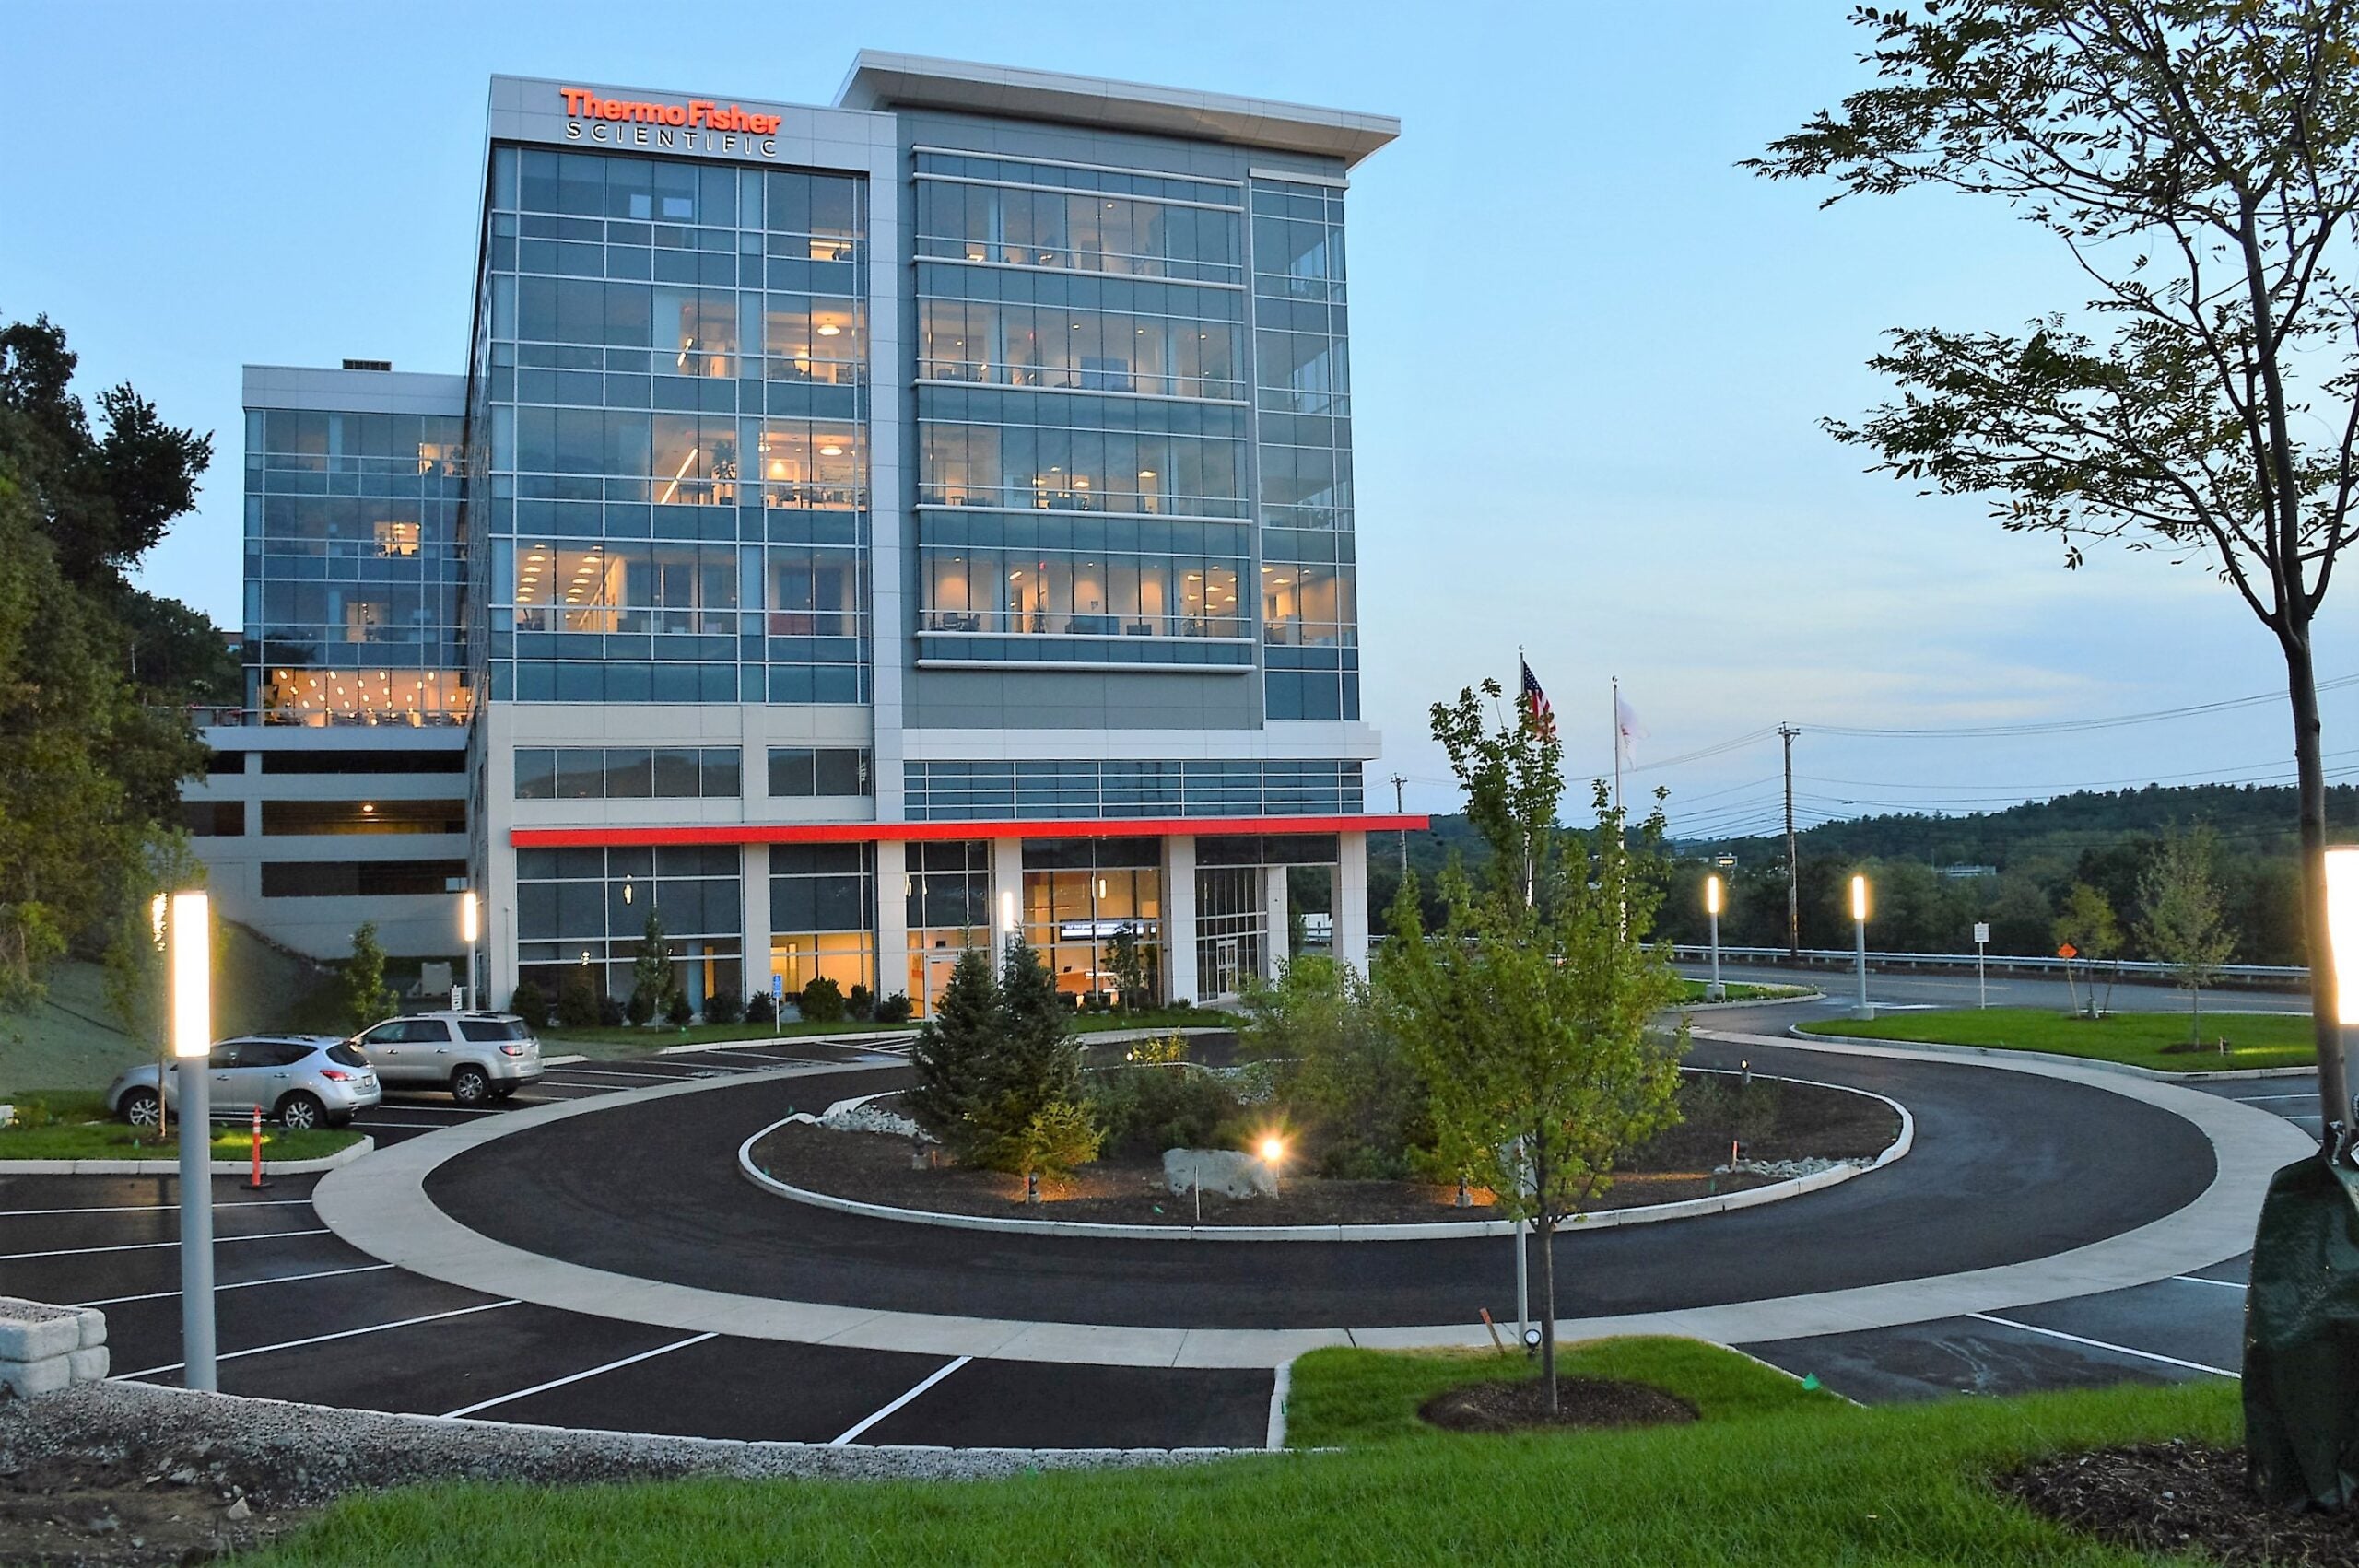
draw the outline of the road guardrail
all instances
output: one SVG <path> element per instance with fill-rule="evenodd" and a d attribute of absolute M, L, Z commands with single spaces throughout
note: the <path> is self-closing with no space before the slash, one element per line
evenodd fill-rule
<path fill-rule="evenodd" d="M 2127 978 L 2174 979 L 2174 966 L 2154 961 L 2123 960 L 2095 961 L 1990 954 L 1979 960 L 1991 973 L 2057 974 L 2070 968 Z M 2306 965 L 2224 965 L 2212 969 L 2210 986 L 2275 989 L 2302 989 L 2310 982 Z M 1798 955 L 1782 947 L 1721 945 L 1722 960 L 1793 963 L 1810 966 L 1851 967 L 1859 956 L 1853 949 L 1802 950 Z M 1869 951 L 1866 956 L 1872 968 L 1974 969 L 1978 962 L 1976 954 Z M 1708 962 L 1712 950 L 1708 944 L 1673 944 L 1674 956 L 1684 961 Z"/>

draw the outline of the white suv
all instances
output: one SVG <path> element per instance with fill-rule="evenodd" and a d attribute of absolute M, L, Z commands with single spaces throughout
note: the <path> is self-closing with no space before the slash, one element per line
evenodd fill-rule
<path fill-rule="evenodd" d="M 444 1012 L 411 1014 L 373 1025 L 349 1042 L 362 1050 L 385 1089 L 447 1088 L 460 1106 L 476 1106 L 505 1099 L 543 1074 L 540 1047 L 528 1024 L 511 1013 Z"/>

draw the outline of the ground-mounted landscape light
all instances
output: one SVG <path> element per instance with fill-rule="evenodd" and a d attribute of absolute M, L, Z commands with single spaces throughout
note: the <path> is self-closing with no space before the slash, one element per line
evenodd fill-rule
<path fill-rule="evenodd" d="M 1863 1021 L 1874 1018 L 1873 1008 L 1869 1000 L 1865 936 L 1865 927 L 1869 911 L 1869 891 L 1867 880 L 1863 874 L 1854 874 L 1850 880 L 1850 907 L 1855 925 L 1856 962 L 1858 995 L 1852 1017 Z"/>
<path fill-rule="evenodd" d="M 1707 1000 L 1722 1000 L 1726 995 L 1720 970 L 1719 919 L 1723 900 L 1723 881 L 1717 873 L 1707 876 L 1705 886 L 1706 903 L 1709 923 L 1710 964 L 1710 978 L 1707 990 Z"/>
<path fill-rule="evenodd" d="M 208 1078 L 211 1024 L 209 898 L 204 892 L 180 892 L 170 895 L 167 926 L 172 1047 L 177 1059 L 182 1125 L 180 1152 L 182 1300 L 183 1387 L 212 1392 L 217 1387 L 213 1293 L 213 1223 L 210 1176 Z"/>
<path fill-rule="evenodd" d="M 1263 1135 L 1257 1144 L 1257 1153 L 1271 1171 L 1274 1194 L 1279 1183 L 1280 1171 L 1286 1151 L 1284 1139 L 1275 1133 Z"/>

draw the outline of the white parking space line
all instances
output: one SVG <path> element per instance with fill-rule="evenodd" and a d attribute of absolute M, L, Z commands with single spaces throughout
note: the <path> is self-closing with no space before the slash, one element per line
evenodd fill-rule
<path fill-rule="evenodd" d="M 505 1113 L 498 1109 L 439 1104 L 412 1104 L 386 1102 L 369 1108 L 372 1114 L 393 1112 L 427 1115 L 453 1114 L 475 1115 L 497 1115 Z"/>
<path fill-rule="evenodd" d="M 1982 1313 L 1971 1313 L 1965 1316 L 1978 1320 L 2145 1360 L 2228 1378 L 2240 1379 L 2240 1373 L 2102 1340 L 2087 1338 Z"/>
<path fill-rule="evenodd" d="M 178 1212 L 178 1202 L 102 1206 L 84 1206 L 12 1211 L 0 1211 L 0 1218 L 135 1212 Z M 309 1206 L 310 1199 L 274 1200 L 216 1200 L 215 1210 L 252 1207 Z"/>
<path fill-rule="evenodd" d="M 384 1270 L 397 1267 L 390 1262 L 313 1271 L 216 1285 L 217 1292 Z M 182 1293 L 178 1290 L 99 1299 L 70 1304 L 76 1306 L 98 1307 L 147 1301 L 177 1298 Z"/>
<path fill-rule="evenodd" d="M 2316 1101 L 2318 1095 L 2313 1091 L 2308 1093 L 2259 1094 L 2239 1096 L 2232 1095 L 2226 1097 L 2238 1099 L 2242 1103 L 2255 1103 L 2279 1101 Z"/>
<path fill-rule="evenodd" d="M 517 1300 L 509 1299 L 327 1334 L 217 1354 L 217 1361 L 223 1362 L 343 1340 L 520 1305 Z M 185 1363 L 175 1363 L 114 1375 L 120 1380 L 135 1380 L 181 1370 Z"/>
<path fill-rule="evenodd" d="M 699 1333 L 665 1345 L 507 1394 L 482 1400 L 444 1413 L 442 1419 L 460 1419 L 507 1403 L 575 1383 L 720 1337 L 716 1331 Z"/>
<path fill-rule="evenodd" d="M 2231 1281 L 2214 1280 L 2200 1276 L 2187 1275 L 2173 1275 L 2172 1279 L 2187 1282 L 2192 1282 L 2211 1285 L 2243 1292 L 2248 1287 L 2243 1282 Z"/>
<path fill-rule="evenodd" d="M 830 1445 L 848 1445 L 868 1430 L 908 1405 L 973 1359 L 970 1355 L 960 1355 L 938 1369 L 907 1391 L 832 1440 Z"/>
<path fill-rule="evenodd" d="M 0 1261 L 16 1261 L 173 1247 L 182 1244 L 176 1239 L 137 1244 L 122 1244 L 99 1246 L 67 1248 L 0 1255 Z M 259 1233 L 252 1235 L 218 1236 L 215 1238 L 217 1245 L 263 1240 L 322 1235 L 333 1234 L 327 1227 L 293 1231 Z"/>
<path fill-rule="evenodd" d="M 598 1068 L 567 1068 L 559 1071 L 545 1074 L 543 1082 L 554 1079 L 572 1080 L 579 1077 L 593 1076 L 663 1082 L 682 1082 L 690 1080 L 695 1074 L 695 1071 L 681 1072 L 653 1072 Z"/>

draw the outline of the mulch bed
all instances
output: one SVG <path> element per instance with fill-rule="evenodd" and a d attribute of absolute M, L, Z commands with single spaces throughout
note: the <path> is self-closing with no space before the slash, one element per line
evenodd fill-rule
<path fill-rule="evenodd" d="M 1995 1485 L 2045 1517 L 2113 1544 L 2149 1552 L 2197 1551 L 2223 1562 L 2287 1568 L 2359 1568 L 2359 1516 L 2313 1513 L 2296 1514 L 2263 1507 L 2246 1489 L 2244 1451 L 2176 1442 L 2060 1457 L 1996 1479 Z"/>
<path fill-rule="evenodd" d="M 1169 1193 L 1159 1160 L 1106 1159 L 1084 1167 L 1067 1181 L 1042 1183 L 1042 1204 L 1026 1206 L 1018 1177 L 949 1165 L 913 1169 L 906 1139 L 792 1124 L 772 1130 L 752 1151 L 758 1167 L 789 1185 L 871 1203 L 952 1213 L 1182 1227 L 1197 1223 L 1194 1194 Z M 1438 1223 L 1492 1218 L 1488 1194 L 1477 1191 L 1472 1208 L 1455 1207 L 1455 1187 L 1384 1180 L 1334 1180 L 1286 1174 L 1277 1198 L 1231 1199 L 1207 1192 L 1201 1199 L 1204 1225 L 1311 1225 L 1346 1223 Z M 1776 1134 L 1747 1146 L 1747 1159 L 1873 1156 L 1897 1135 L 1897 1117 L 1880 1101 L 1842 1091 L 1787 1083 Z M 1685 1125 L 1654 1141 L 1590 1207 L 1599 1211 L 1671 1202 L 1767 1185 L 1771 1178 L 1747 1174 L 1713 1176 L 1710 1166 L 1729 1157 L 1726 1131 Z"/>
<path fill-rule="evenodd" d="M 1551 1418 L 1545 1408 L 1545 1384 L 1539 1379 L 1476 1382 L 1444 1390 L 1419 1406 L 1419 1417 L 1429 1424 L 1457 1432 L 1500 1433 L 1539 1428 L 1617 1428 L 1691 1423 L 1699 1418 L 1697 1409 L 1685 1400 L 1651 1386 L 1622 1380 L 1560 1375 L 1557 1380 L 1558 1411 Z"/>

